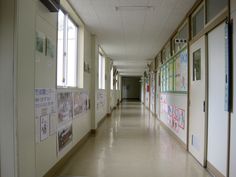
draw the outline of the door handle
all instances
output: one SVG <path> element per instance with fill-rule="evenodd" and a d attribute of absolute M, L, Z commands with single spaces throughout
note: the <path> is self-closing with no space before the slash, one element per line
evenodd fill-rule
<path fill-rule="evenodd" d="M 203 112 L 205 112 L 205 101 L 203 101 Z"/>

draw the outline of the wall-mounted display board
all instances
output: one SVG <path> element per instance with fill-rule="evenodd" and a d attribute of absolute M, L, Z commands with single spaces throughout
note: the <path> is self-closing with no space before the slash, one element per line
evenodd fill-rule
<path fill-rule="evenodd" d="M 150 100 L 151 108 L 150 109 L 152 113 L 155 113 L 155 73 L 151 73 L 150 77 L 151 81 L 150 90 L 151 95 Z"/>
<path fill-rule="evenodd" d="M 160 119 L 172 132 L 180 138 L 183 143 L 186 143 L 187 141 L 187 95 L 185 94 L 178 94 L 160 93 Z"/>
<path fill-rule="evenodd" d="M 166 62 L 162 65 L 160 70 L 161 72 L 161 92 L 171 92 L 186 93 L 188 90 L 188 54 L 187 47 L 185 47 L 177 53 Z"/>

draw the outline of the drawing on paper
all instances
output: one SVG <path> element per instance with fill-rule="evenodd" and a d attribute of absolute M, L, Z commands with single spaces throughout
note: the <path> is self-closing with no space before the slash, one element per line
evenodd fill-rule
<path fill-rule="evenodd" d="M 105 92 L 100 90 L 101 91 L 97 91 L 97 109 L 100 109 L 104 107 L 106 102 L 106 97 Z"/>
<path fill-rule="evenodd" d="M 59 152 L 65 148 L 71 141 L 72 143 L 72 123 L 71 123 L 67 125 L 62 127 L 58 130 L 57 136 L 58 142 L 57 140 L 58 144 L 58 152 Z"/>
<path fill-rule="evenodd" d="M 48 56 L 52 58 L 54 58 L 55 54 L 55 46 L 49 38 L 46 38 L 46 56 Z"/>
<path fill-rule="evenodd" d="M 49 136 L 49 115 L 43 115 L 45 116 L 41 116 L 40 119 L 40 140 L 42 141 L 48 138 Z"/>
<path fill-rule="evenodd" d="M 36 32 L 36 51 L 41 52 L 39 53 L 44 53 L 44 50 L 45 46 L 44 48 L 45 42 L 45 35 L 44 34 L 40 32 Z"/>
<path fill-rule="evenodd" d="M 59 123 L 70 120 L 73 118 L 73 102 L 72 93 L 67 92 L 65 93 L 59 93 L 57 94 L 58 104 L 58 123 Z"/>
<path fill-rule="evenodd" d="M 89 111 L 90 107 L 90 102 L 89 97 L 87 92 L 80 92 L 82 93 L 77 92 L 75 93 L 74 94 L 74 116 L 78 116 L 80 114 L 87 112 L 88 109 Z"/>

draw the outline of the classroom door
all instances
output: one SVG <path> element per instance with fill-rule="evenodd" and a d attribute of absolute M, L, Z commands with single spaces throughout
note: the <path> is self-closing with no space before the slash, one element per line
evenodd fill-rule
<path fill-rule="evenodd" d="M 235 177 L 236 175 L 236 139 L 236 103 L 236 95 L 234 90 L 233 99 L 233 110 L 234 110 L 231 115 L 231 128 L 230 143 L 230 173 L 229 177 Z M 235 46 L 236 44 L 236 11 L 233 11 L 233 13 L 231 16 L 233 20 L 233 34 L 234 32 L 233 39 L 233 46 Z M 236 47 L 234 47 L 233 50 L 233 78 L 236 78 Z M 236 88 L 236 82 L 233 82 L 233 88 Z M 236 8 L 236 3 L 235 5 L 235 10 Z"/>
<path fill-rule="evenodd" d="M 208 110 L 208 138 L 207 142 L 208 146 L 207 158 L 208 165 L 212 166 L 220 172 L 223 176 L 227 176 L 228 151 L 228 134 L 229 120 L 228 113 L 225 109 L 225 75 L 226 51 L 225 30 L 227 26 L 223 23 L 208 34 L 208 59 L 209 63 L 208 70 L 209 79 Z"/>
<path fill-rule="evenodd" d="M 188 147 L 191 154 L 199 161 L 201 165 L 206 166 L 206 119 L 205 112 L 206 82 L 206 54 L 205 50 L 206 44 L 206 37 L 204 36 L 190 46 L 190 76 L 189 81 L 190 85 L 189 96 L 189 140 Z"/>

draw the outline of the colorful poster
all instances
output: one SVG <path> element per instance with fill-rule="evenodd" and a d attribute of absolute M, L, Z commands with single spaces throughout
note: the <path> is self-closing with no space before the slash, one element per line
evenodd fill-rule
<path fill-rule="evenodd" d="M 171 126 L 173 114 L 173 107 L 174 106 L 168 105 L 168 122 Z"/>
<path fill-rule="evenodd" d="M 183 129 L 185 129 L 185 111 L 182 109 L 178 109 L 178 117 L 179 127 Z"/>
<path fill-rule="evenodd" d="M 168 91 L 173 91 L 173 78 L 174 72 L 173 68 L 174 70 L 173 66 L 173 62 L 172 60 L 169 64 L 168 71 L 169 75 L 168 73 L 169 78 Z"/>
<path fill-rule="evenodd" d="M 40 140 L 42 141 L 48 138 L 49 136 L 49 115 L 43 115 L 45 116 L 41 116 L 40 119 Z"/>
<path fill-rule="evenodd" d="M 72 93 L 67 92 L 65 93 L 59 93 L 57 94 L 58 106 L 58 123 L 61 123 L 72 119 L 73 117 L 73 102 Z"/>
<path fill-rule="evenodd" d="M 160 103 L 167 103 L 167 98 L 166 94 L 161 94 L 160 97 Z"/>
<path fill-rule="evenodd" d="M 187 49 L 185 50 L 184 51 L 180 53 L 180 68 L 181 66 L 180 71 L 181 71 L 180 76 L 180 91 L 187 91 L 188 83 L 188 58 Z"/>
<path fill-rule="evenodd" d="M 175 87 L 176 91 L 187 91 L 188 83 L 188 58 L 187 49 L 186 49 L 180 53 L 181 54 L 177 56 L 175 64 Z"/>
<path fill-rule="evenodd" d="M 180 61 L 180 57 L 179 54 L 176 58 L 175 65 L 175 88 L 176 90 L 174 91 L 180 91 L 181 89 L 181 66 Z"/>
<path fill-rule="evenodd" d="M 72 127 L 72 123 L 70 123 L 60 128 L 57 133 L 57 140 L 58 148 L 58 152 L 62 151 L 71 141 L 72 143 L 72 133 L 73 135 Z"/>

